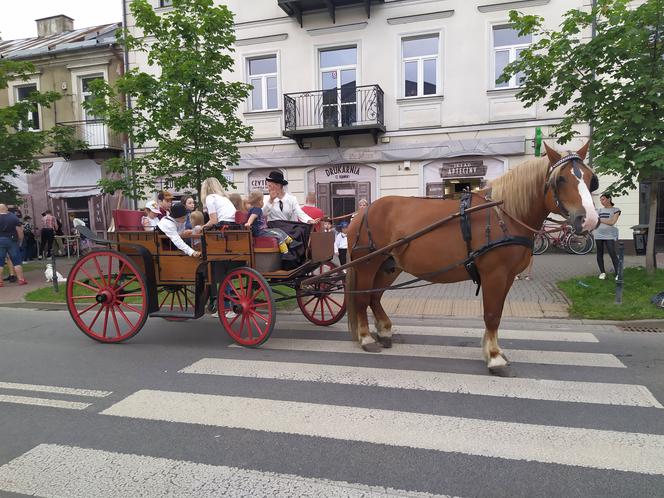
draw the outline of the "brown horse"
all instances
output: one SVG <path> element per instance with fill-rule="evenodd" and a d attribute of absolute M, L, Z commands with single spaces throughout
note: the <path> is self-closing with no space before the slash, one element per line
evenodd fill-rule
<path fill-rule="evenodd" d="M 407 243 L 375 256 L 350 268 L 346 277 L 347 311 L 351 335 L 367 352 L 377 352 L 392 345 L 392 324 L 380 303 L 385 288 L 390 286 L 402 271 L 434 283 L 451 283 L 470 279 L 473 269 L 468 270 L 464 262 L 474 260 L 475 278 L 481 280 L 485 327 L 482 343 L 483 355 L 490 369 L 507 366 L 507 360 L 498 345 L 497 335 L 506 297 L 517 274 L 526 268 L 532 256 L 533 229 L 539 229 L 550 212 L 561 215 L 580 232 L 594 228 L 598 220 L 590 192 L 597 188 L 597 178 L 584 161 L 588 147 L 587 143 L 581 150 L 563 156 L 546 145 L 547 156 L 531 160 L 519 165 L 491 183 L 490 187 L 471 196 L 470 206 L 474 207 L 492 201 L 503 201 L 502 206 L 477 210 L 466 215 L 469 225 L 456 218 Z M 460 201 L 408 197 L 388 196 L 377 200 L 361 215 L 354 218 L 348 229 L 349 262 L 380 249 L 460 210 Z M 376 340 L 369 332 L 367 306 L 372 308 L 377 333 Z M 465 225 L 467 236 L 462 234 Z"/>

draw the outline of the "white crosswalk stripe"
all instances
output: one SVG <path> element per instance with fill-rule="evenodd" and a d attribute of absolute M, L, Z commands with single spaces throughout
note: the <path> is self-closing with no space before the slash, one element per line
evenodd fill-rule
<path fill-rule="evenodd" d="M 181 373 L 236 376 L 240 377 L 302 381 L 444 392 L 491 396 L 571 402 L 664 408 L 646 387 L 637 385 L 516 378 L 505 378 L 490 376 L 360 367 L 264 361 L 236 360 L 205 358 L 181 370 Z"/>
<path fill-rule="evenodd" d="M 556 329 L 550 330 L 543 330 L 531 329 L 527 330 L 501 329 L 499 334 L 501 339 L 516 340 L 567 342 L 595 343 L 599 342 L 595 335 L 587 332 L 579 332 L 561 331 Z M 442 337 L 453 337 L 476 338 L 481 339 L 484 333 L 483 329 L 468 327 L 438 327 L 400 324 L 393 327 L 394 334 L 431 336 Z M 295 330 L 303 331 L 301 323 L 294 322 L 280 323 L 281 326 Z M 339 323 L 327 328 L 337 331 L 347 331 L 347 326 L 344 322 Z"/>
<path fill-rule="evenodd" d="M 6 382 L 0 382 L 0 389 L 12 391 L 26 391 L 36 393 L 42 393 L 63 395 L 75 397 L 84 397 L 101 398 L 106 397 L 113 393 L 106 391 L 72 388 L 68 387 Z M 6 403 L 48 407 L 75 410 L 83 410 L 91 406 L 92 403 L 30 396 L 10 394 L 0 394 L 0 403 Z"/>
<path fill-rule="evenodd" d="M 197 424 L 327 438 L 447 452 L 459 452 L 471 455 L 635 472 L 664 475 L 664 436 L 635 433 L 537 425 L 434 415 L 387 410 L 226 396 L 162 391 L 140 390 L 100 413 L 107 415 L 152 420 Z"/>
<path fill-rule="evenodd" d="M 369 496 L 379 498 L 398 497 L 426 498 L 445 498 L 445 495 L 435 495 L 322 479 L 304 478 L 294 475 L 254 471 L 231 467 L 211 465 L 161 458 L 58 445 L 42 444 L 0 468 L 0 489 L 10 492 L 41 496 L 66 496 L 70 498 L 104 497 L 111 498 L 170 496 L 203 498 L 207 497 L 266 496 L 287 498 L 302 496 L 340 496 L 361 498 Z"/>
<path fill-rule="evenodd" d="M 625 368 L 624 364 L 614 355 L 601 353 L 590 353 L 511 349 L 505 352 L 513 362 L 555 365 L 618 368 Z M 382 350 L 381 355 L 390 356 L 406 356 L 413 357 L 481 360 L 482 356 L 480 348 L 414 344 L 398 344 L 394 348 Z M 339 353 L 366 354 L 356 343 L 350 341 L 271 338 L 264 346 L 265 349 Z M 236 344 L 229 347 L 241 347 Z"/>

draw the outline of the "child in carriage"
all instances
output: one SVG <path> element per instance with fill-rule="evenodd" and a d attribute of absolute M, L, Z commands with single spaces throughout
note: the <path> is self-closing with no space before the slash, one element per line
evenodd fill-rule
<path fill-rule="evenodd" d="M 200 237 L 203 229 L 202 227 L 204 224 L 204 216 L 202 212 L 196 210 L 191 212 L 189 218 L 192 226 L 191 233 L 191 244 L 193 248 L 197 249 L 200 247 L 201 243 Z"/>
<path fill-rule="evenodd" d="M 302 242 L 295 241 L 284 231 L 280 229 L 267 227 L 267 223 L 262 211 L 264 199 L 264 195 L 262 191 L 257 190 L 250 193 L 247 200 L 249 217 L 245 225 L 246 228 L 250 228 L 255 237 L 260 236 L 275 237 L 278 241 L 281 254 L 287 254 L 289 246 L 294 247 Z"/>

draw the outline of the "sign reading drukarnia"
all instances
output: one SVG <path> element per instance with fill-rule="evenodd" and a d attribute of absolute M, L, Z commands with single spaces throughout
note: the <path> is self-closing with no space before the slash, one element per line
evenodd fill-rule
<path fill-rule="evenodd" d="M 325 169 L 326 176 L 330 177 L 330 176 L 342 174 L 347 174 L 360 175 L 360 167 L 356 165 L 345 164 L 343 165 L 339 165 L 330 167 Z"/>

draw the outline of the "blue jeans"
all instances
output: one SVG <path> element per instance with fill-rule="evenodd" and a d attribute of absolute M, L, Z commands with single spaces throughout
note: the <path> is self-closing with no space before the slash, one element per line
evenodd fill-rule
<path fill-rule="evenodd" d="M 17 241 L 4 236 L 0 236 L 0 267 L 4 266 L 7 255 L 8 255 L 11 261 L 14 266 L 18 266 L 22 264 L 22 260 L 20 248 Z"/>

